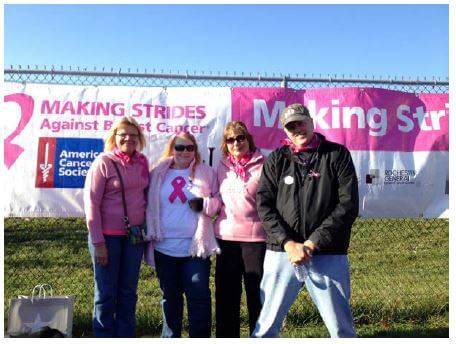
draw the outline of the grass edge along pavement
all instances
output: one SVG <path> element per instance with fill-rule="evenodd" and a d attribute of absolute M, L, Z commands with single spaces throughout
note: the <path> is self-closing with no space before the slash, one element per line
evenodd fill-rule
<path fill-rule="evenodd" d="M 352 288 L 351 304 L 359 337 L 448 337 L 449 333 L 449 268 L 449 228 L 447 219 L 359 219 L 354 224 L 349 252 Z M 93 274 L 87 247 L 87 232 L 83 218 L 4 218 L 4 325 L 6 330 L 9 299 L 18 295 L 28 295 L 35 284 L 48 283 L 53 286 L 55 295 L 67 294 L 76 296 L 73 324 L 73 337 L 91 337 L 91 317 L 93 293 Z M 161 294 L 154 270 L 143 264 L 138 288 L 137 323 L 137 335 L 141 337 L 159 337 L 161 330 Z M 328 337 L 327 332 L 304 287 L 290 310 L 282 332 L 282 337 Z M 241 310 L 242 337 L 248 336 L 245 300 L 244 295 Z M 213 306 L 213 324 L 215 324 L 214 285 L 214 259 L 210 278 Z M 184 319 L 184 331 L 188 326 Z M 432 247 L 426 243 L 433 242 Z"/>

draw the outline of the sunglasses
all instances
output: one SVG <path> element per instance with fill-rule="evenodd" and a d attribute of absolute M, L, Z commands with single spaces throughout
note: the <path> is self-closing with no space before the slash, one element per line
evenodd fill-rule
<path fill-rule="evenodd" d="M 234 144 L 235 141 L 239 143 L 243 142 L 244 140 L 245 142 L 246 136 L 244 135 L 237 135 L 239 136 L 227 138 L 226 141 L 227 144 Z"/>
<path fill-rule="evenodd" d="M 186 150 L 189 152 L 193 152 L 195 150 L 195 146 L 191 144 L 190 145 L 186 145 L 179 144 L 175 145 L 174 144 L 174 149 L 179 152 Z"/>
<path fill-rule="evenodd" d="M 294 121 L 285 125 L 285 128 L 289 131 L 294 131 L 306 125 L 304 121 Z"/>

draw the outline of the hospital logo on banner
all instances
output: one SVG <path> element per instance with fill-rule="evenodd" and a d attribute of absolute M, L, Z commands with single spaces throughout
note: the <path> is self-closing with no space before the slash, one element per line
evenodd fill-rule
<path fill-rule="evenodd" d="M 35 188 L 82 188 L 84 185 L 85 177 L 93 161 L 103 150 L 103 139 L 73 138 L 39 137 L 36 171 L 36 179 Z"/>
<path fill-rule="evenodd" d="M 415 184 L 416 174 L 417 176 L 417 171 L 413 169 L 387 169 L 383 170 L 377 169 L 370 169 L 368 174 L 365 175 L 366 180 L 366 184 L 371 184 L 375 185 L 382 184 L 386 185 L 391 184 Z"/>

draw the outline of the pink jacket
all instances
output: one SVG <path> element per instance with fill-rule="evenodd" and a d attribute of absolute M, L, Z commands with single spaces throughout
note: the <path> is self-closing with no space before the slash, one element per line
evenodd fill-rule
<path fill-rule="evenodd" d="M 215 234 L 217 238 L 224 240 L 247 242 L 261 242 L 266 240 L 266 234 L 258 214 L 256 206 L 256 193 L 264 161 L 264 157 L 259 150 L 256 150 L 250 161 L 246 164 L 246 182 L 242 181 L 236 174 L 232 165 L 226 156 L 223 156 L 217 168 L 217 175 L 220 188 L 220 196 L 223 202 L 223 205 L 215 223 Z"/>
<path fill-rule="evenodd" d="M 221 203 L 219 199 L 213 196 L 217 193 L 218 189 L 217 179 L 214 171 L 207 165 L 201 164 L 196 167 L 193 184 L 198 187 L 199 192 L 198 197 L 203 197 L 203 211 L 198 214 L 198 219 L 196 231 L 192 240 L 189 254 L 193 256 L 207 258 L 205 257 L 221 253 L 215 238 L 212 219 L 220 209 Z M 148 194 L 148 203 L 146 212 L 147 232 L 147 240 L 152 240 L 147 245 L 145 259 L 148 264 L 153 267 L 155 266 L 153 256 L 153 241 L 159 241 L 163 240 L 163 233 L 160 224 L 160 208 L 159 191 L 167 171 L 168 171 L 172 162 L 172 157 L 159 163 L 150 173 L 150 186 Z"/>
<path fill-rule="evenodd" d="M 93 162 L 86 176 L 84 190 L 84 204 L 87 226 L 90 233 L 93 244 L 99 244 L 104 242 L 103 234 L 121 235 L 126 234 L 123 219 L 124 214 L 120 182 L 112 160 L 116 161 L 124 183 L 128 218 L 131 225 L 139 225 L 144 223 L 146 206 L 145 192 L 147 188 L 149 179 L 148 175 L 144 172 L 145 167 L 138 161 L 131 163 L 127 163 L 117 156 L 110 152 L 100 154 Z"/>

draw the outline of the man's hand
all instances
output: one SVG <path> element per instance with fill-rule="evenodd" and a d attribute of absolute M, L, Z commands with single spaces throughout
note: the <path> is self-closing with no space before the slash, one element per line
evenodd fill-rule
<path fill-rule="evenodd" d="M 314 250 L 316 246 L 312 241 L 308 240 L 302 244 L 291 240 L 284 243 L 284 248 L 287 253 L 289 262 L 294 265 L 299 265 L 307 263 L 311 258 Z"/>
<path fill-rule="evenodd" d="M 108 252 L 105 244 L 99 246 L 95 246 L 95 252 L 94 250 L 95 256 L 95 262 L 100 265 L 102 266 L 106 266 L 108 262 Z"/>

